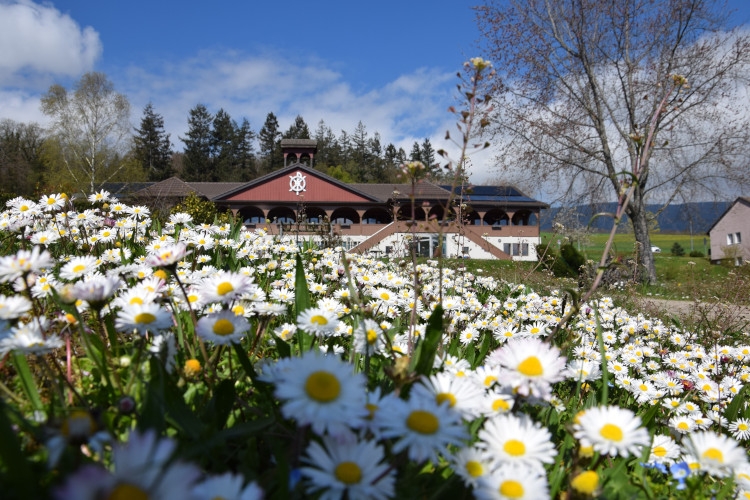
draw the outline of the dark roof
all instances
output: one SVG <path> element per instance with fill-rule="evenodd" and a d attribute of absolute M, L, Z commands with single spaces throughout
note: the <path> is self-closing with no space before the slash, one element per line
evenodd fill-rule
<path fill-rule="evenodd" d="M 195 191 L 209 199 L 213 199 L 225 193 L 236 189 L 247 184 L 246 182 L 191 182 L 187 184 L 196 190 Z"/>
<path fill-rule="evenodd" d="M 129 196 L 155 183 L 153 182 L 109 182 L 102 184 L 101 189 L 108 191 L 112 195 L 116 197 L 124 197 Z"/>
<path fill-rule="evenodd" d="M 524 204 L 530 206 L 537 206 L 541 208 L 549 208 L 549 205 L 534 199 L 528 196 L 513 186 L 480 186 L 471 185 L 467 186 L 457 186 L 453 189 L 456 196 L 461 194 L 463 188 L 463 199 L 468 203 L 490 202 L 495 203 Z M 441 186 L 450 192 L 451 186 Z"/>
<path fill-rule="evenodd" d="M 710 233 L 719 221 L 721 221 L 727 213 L 731 211 L 736 204 L 740 202 L 750 207 L 750 197 L 740 196 L 734 202 L 730 204 L 727 208 L 714 222 L 708 229 L 705 233 L 710 236 Z"/>
<path fill-rule="evenodd" d="M 317 141 L 310 139 L 281 139 L 281 148 L 308 148 L 317 149 Z"/>
<path fill-rule="evenodd" d="M 382 202 L 386 202 L 389 200 L 405 201 L 411 199 L 412 189 L 412 184 L 400 183 L 398 184 L 348 184 L 363 192 L 368 193 Z M 418 199 L 438 199 L 443 200 L 449 198 L 450 192 L 435 184 L 424 181 L 419 181 L 414 188 L 414 196 Z"/>
<path fill-rule="evenodd" d="M 151 185 L 133 193 L 133 196 L 162 198 L 167 197 L 185 197 L 194 192 L 197 191 L 187 183 L 178 178 L 173 176 L 165 180 L 151 184 Z"/>

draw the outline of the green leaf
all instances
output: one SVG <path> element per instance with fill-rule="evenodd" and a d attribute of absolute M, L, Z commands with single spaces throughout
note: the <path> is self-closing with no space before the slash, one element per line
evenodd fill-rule
<path fill-rule="evenodd" d="M 223 429 L 225 426 L 230 413 L 234 404 L 236 394 L 233 380 L 223 379 L 216 387 L 214 391 L 214 396 L 209 403 L 204 412 L 204 421 L 212 423 L 212 429 Z"/>
<path fill-rule="evenodd" d="M 0 469 L 7 472 L 6 476 L 1 476 L 3 485 L 3 494 L 13 498 L 13 491 L 18 493 L 17 498 L 40 498 L 40 494 L 34 490 L 39 483 L 34 477 L 29 464 L 23 452 L 21 443 L 13 429 L 12 423 L 6 413 L 6 405 L 0 397 Z"/>
<path fill-rule="evenodd" d="M 295 288 L 295 297 L 296 315 L 298 315 L 305 310 L 311 307 L 310 294 L 305 276 L 305 269 L 299 252 L 296 256 Z"/>
<path fill-rule="evenodd" d="M 25 355 L 16 351 L 14 351 L 12 355 L 14 365 L 18 374 L 24 392 L 33 406 L 34 410 L 38 411 L 42 411 L 43 407 L 36 384 L 28 365 Z"/>
<path fill-rule="evenodd" d="M 442 305 L 438 305 L 429 318 L 428 321 L 424 338 L 418 346 L 416 353 L 415 370 L 418 374 L 427 376 L 432 370 L 436 353 L 442 339 L 443 327 L 443 310 Z"/>
<path fill-rule="evenodd" d="M 731 402 L 727 407 L 723 415 L 731 422 L 737 419 L 738 415 L 740 411 L 744 406 L 747 400 L 747 396 L 750 391 L 750 386 L 746 385 L 734 396 Z"/>

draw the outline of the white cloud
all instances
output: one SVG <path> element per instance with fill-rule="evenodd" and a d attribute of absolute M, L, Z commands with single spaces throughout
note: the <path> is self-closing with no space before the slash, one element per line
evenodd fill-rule
<path fill-rule="evenodd" d="M 0 0 L 0 85 L 7 86 L 21 87 L 48 85 L 46 78 L 50 76 L 77 76 L 91 69 L 102 52 L 102 45 L 97 32 L 91 27 L 82 28 L 69 16 L 49 5 L 40 5 L 28 0 L 13 1 L 9 2 Z"/>

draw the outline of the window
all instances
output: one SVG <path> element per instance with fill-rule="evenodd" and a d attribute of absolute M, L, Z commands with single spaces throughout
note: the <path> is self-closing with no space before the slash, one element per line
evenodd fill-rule
<path fill-rule="evenodd" d="M 728 234 L 727 235 L 727 245 L 731 245 L 734 244 L 734 234 L 730 233 Z"/>
<path fill-rule="evenodd" d="M 507 254 L 511 255 L 511 244 L 509 243 L 504 243 L 503 246 L 503 251 Z"/>
<path fill-rule="evenodd" d="M 735 241 L 737 244 L 741 243 L 741 234 L 740 232 L 736 232 L 735 235 Z"/>
<path fill-rule="evenodd" d="M 524 256 L 528 256 L 529 254 L 529 244 L 527 243 L 522 243 L 521 246 L 521 255 Z"/>

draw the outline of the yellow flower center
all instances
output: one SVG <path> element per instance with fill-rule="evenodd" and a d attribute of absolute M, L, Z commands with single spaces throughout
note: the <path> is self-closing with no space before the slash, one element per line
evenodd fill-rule
<path fill-rule="evenodd" d="M 140 305 L 144 304 L 144 301 L 139 297 L 133 297 L 129 302 L 130 305 Z"/>
<path fill-rule="evenodd" d="M 688 430 L 689 428 L 689 424 L 686 422 L 679 422 L 677 426 L 680 430 Z"/>
<path fill-rule="evenodd" d="M 218 335 L 223 336 L 233 334 L 235 329 L 234 325 L 229 319 L 221 318 L 214 323 L 213 328 L 213 332 Z"/>
<path fill-rule="evenodd" d="M 339 381 L 335 375 L 325 371 L 318 371 L 311 374 L 307 379 L 305 386 L 305 391 L 310 398 L 321 403 L 327 403 L 337 399 L 341 391 L 341 386 Z"/>
<path fill-rule="evenodd" d="M 148 500 L 149 494 L 139 487 L 131 484 L 124 483 L 122 484 L 118 484 L 107 497 L 107 500 Z"/>
<path fill-rule="evenodd" d="M 492 405 L 492 409 L 495 411 L 508 411 L 510 408 L 510 404 L 505 400 L 501 398 L 498 398 L 493 401 Z"/>
<path fill-rule="evenodd" d="M 222 296 L 232 292 L 234 291 L 234 288 L 230 282 L 223 282 L 218 285 L 217 289 L 217 293 Z"/>
<path fill-rule="evenodd" d="M 724 463 L 723 454 L 719 449 L 715 448 L 710 448 L 702 453 L 702 458 L 714 461 L 720 463 Z"/>
<path fill-rule="evenodd" d="M 376 411 L 378 410 L 378 406 L 374 404 L 368 402 L 365 406 L 368 412 L 367 420 L 372 420 L 375 416 Z"/>
<path fill-rule="evenodd" d="M 605 424 L 600 431 L 600 435 L 607 440 L 619 442 L 623 439 L 623 433 L 621 429 L 617 426 L 613 424 Z"/>
<path fill-rule="evenodd" d="M 313 324 L 320 326 L 324 326 L 328 324 L 328 320 L 322 315 L 316 315 L 312 317 L 311 316 L 310 322 Z"/>
<path fill-rule="evenodd" d="M 533 377 L 542 375 L 544 372 L 542 365 L 539 359 L 535 356 L 530 356 L 523 361 L 518 365 L 517 370 L 522 374 L 526 376 Z"/>
<path fill-rule="evenodd" d="M 439 420 L 434 414 L 428 411 L 420 410 L 413 410 L 407 419 L 406 424 L 412 430 L 421 434 L 433 434 L 439 430 Z"/>
<path fill-rule="evenodd" d="M 471 460 L 466 462 L 466 472 L 472 477 L 478 477 L 484 474 L 484 468 L 481 463 L 476 461 Z"/>
<path fill-rule="evenodd" d="M 436 395 L 436 401 L 438 405 L 442 404 L 442 403 L 447 401 L 449 407 L 455 406 L 456 402 L 456 398 L 453 394 L 449 393 L 440 393 Z"/>
<path fill-rule="evenodd" d="M 136 324 L 149 324 L 155 321 L 156 320 L 156 316 L 150 313 L 144 312 L 145 313 L 140 313 L 134 317 Z"/>
<path fill-rule="evenodd" d="M 81 264 L 74 266 L 72 270 L 75 273 L 79 273 L 83 272 L 86 268 L 86 266 L 85 266 Z"/>
<path fill-rule="evenodd" d="M 382 292 L 380 295 L 380 297 L 381 299 L 386 301 L 390 299 L 390 295 L 386 292 Z"/>
<path fill-rule="evenodd" d="M 486 376 L 484 380 L 484 385 L 487 387 L 491 386 L 496 380 L 497 382 L 497 378 L 498 377 L 489 375 L 490 376 Z"/>
<path fill-rule="evenodd" d="M 503 446 L 503 450 L 510 455 L 515 457 L 517 456 L 521 456 L 525 454 L 525 447 L 524 443 L 518 440 L 512 439 L 506 442 Z"/>
<path fill-rule="evenodd" d="M 338 464 L 335 469 L 334 474 L 338 480 L 345 484 L 356 484 L 360 482 L 362 478 L 362 472 L 360 468 L 355 462 L 346 461 Z"/>
<path fill-rule="evenodd" d="M 570 485 L 578 492 L 588 495 L 592 495 L 595 491 L 599 482 L 599 478 L 597 473 L 593 471 L 585 471 L 574 478 Z"/>
<path fill-rule="evenodd" d="M 522 483 L 514 480 L 507 480 L 502 482 L 499 488 L 499 493 L 503 496 L 509 498 L 522 498 L 524 495 L 524 489 Z"/>
<path fill-rule="evenodd" d="M 658 457 L 662 457 L 666 456 L 667 452 L 666 448 L 662 446 L 656 446 L 652 451 L 653 454 Z"/>
<path fill-rule="evenodd" d="M 368 344 L 372 344 L 371 345 L 375 343 L 378 337 L 377 333 L 374 329 L 371 329 L 367 330 L 367 340 Z"/>

